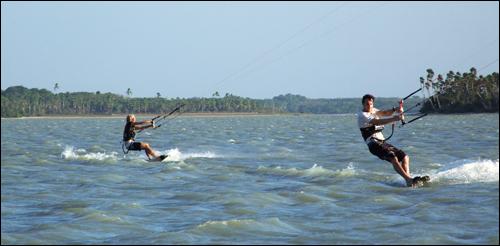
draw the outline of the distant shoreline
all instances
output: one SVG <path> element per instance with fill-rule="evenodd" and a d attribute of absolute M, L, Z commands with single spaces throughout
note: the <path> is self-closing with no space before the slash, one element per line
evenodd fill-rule
<path fill-rule="evenodd" d="M 353 115 L 357 113 L 326 114 L 302 113 L 259 113 L 253 112 L 249 113 L 241 112 L 230 113 L 226 112 L 220 113 L 219 112 L 213 113 L 185 113 L 181 113 L 183 114 L 178 117 L 217 117 L 240 116 L 292 116 L 315 115 Z M 98 115 L 94 114 L 91 114 L 89 115 L 56 115 L 34 116 L 12 117 L 3 117 L 0 119 L 66 119 L 94 118 L 103 118 L 110 119 L 117 118 L 117 119 L 121 118 L 126 119 L 127 114 Z M 482 112 L 480 113 L 457 113 L 435 114 L 430 115 L 460 115 L 483 114 L 498 114 L 498 112 Z M 135 114 L 138 119 L 144 119 L 153 118 L 159 114 Z"/>
<path fill-rule="evenodd" d="M 265 113 L 249 112 L 251 113 L 239 112 L 231 113 L 225 112 L 221 113 L 215 112 L 217 113 L 183 113 L 178 117 L 186 117 L 184 116 L 193 117 L 215 117 L 238 116 L 266 116 L 289 115 L 313 115 L 310 113 Z M 126 118 L 127 114 L 98 115 L 94 114 L 88 115 L 56 115 L 34 116 L 12 117 L 3 117 L 0 119 L 66 119 L 89 118 Z M 134 114 L 138 118 L 152 118 L 160 114 Z"/>

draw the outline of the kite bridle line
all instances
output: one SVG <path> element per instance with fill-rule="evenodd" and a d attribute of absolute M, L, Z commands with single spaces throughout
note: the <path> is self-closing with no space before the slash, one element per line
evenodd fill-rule
<path fill-rule="evenodd" d="M 401 123 L 400 128 L 403 126 L 415 121 L 428 115 L 427 113 L 422 113 L 418 114 L 416 118 L 414 118 L 409 121 L 405 121 L 404 118 L 404 114 L 419 106 L 423 105 L 427 100 L 431 100 L 431 99 L 434 95 L 428 98 L 425 98 L 421 101 L 412 106 L 406 110 L 402 111 L 401 113 L 403 116 L 401 120 Z M 400 100 L 399 105 L 399 106 L 402 110 L 404 102 L 404 101 L 423 89 L 424 88 L 420 88 L 411 93 L 407 96 Z M 392 137 L 394 133 L 395 123 L 393 123 L 391 132 L 390 136 L 385 139 L 384 141 L 386 141 Z"/>
<path fill-rule="evenodd" d="M 186 104 L 181 104 L 179 105 L 167 114 L 162 115 L 158 115 L 151 119 L 153 127 L 153 129 L 155 129 L 161 127 L 163 123 L 168 122 L 166 121 L 174 119 L 176 118 L 181 114 L 180 109 Z M 140 129 L 137 133 L 143 132 L 142 131 L 147 128 L 142 128 L 144 129 Z M 175 113 L 178 113 L 173 116 L 174 117 L 169 118 L 167 118 Z M 161 121 L 165 121 L 161 123 L 162 124 L 156 125 L 156 124 Z"/>

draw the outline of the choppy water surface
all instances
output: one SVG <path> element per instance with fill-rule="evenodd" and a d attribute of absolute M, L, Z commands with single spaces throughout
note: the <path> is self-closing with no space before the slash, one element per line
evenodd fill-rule
<path fill-rule="evenodd" d="M 410 155 L 412 175 L 429 174 L 433 180 L 430 186 L 421 188 L 405 188 L 403 179 L 395 173 L 391 165 L 370 154 L 359 133 L 354 115 L 267 116 L 179 117 L 166 126 L 141 133 L 139 139 L 148 142 L 161 153 L 171 155 L 162 163 L 146 162 L 144 152 L 121 153 L 120 141 L 125 119 L 119 118 L 25 119 L 1 119 L 1 244 L 293 244 L 499 244 L 499 114 L 461 115 L 430 116 L 398 129 L 390 141 Z"/>

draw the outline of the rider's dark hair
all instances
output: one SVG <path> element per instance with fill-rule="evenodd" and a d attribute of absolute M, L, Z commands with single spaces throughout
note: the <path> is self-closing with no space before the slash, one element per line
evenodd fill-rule
<path fill-rule="evenodd" d="M 364 104 L 366 99 L 370 99 L 374 101 L 375 99 L 375 97 L 374 96 L 370 94 L 367 94 L 363 96 L 362 100 L 362 104 Z"/>

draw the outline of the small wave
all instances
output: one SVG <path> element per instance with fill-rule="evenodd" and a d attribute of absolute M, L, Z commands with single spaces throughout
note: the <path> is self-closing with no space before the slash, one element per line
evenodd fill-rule
<path fill-rule="evenodd" d="M 303 191 L 299 191 L 301 192 L 296 193 L 296 195 L 295 199 L 301 203 L 316 203 L 321 201 L 322 199 L 322 198 L 316 195 L 306 193 Z"/>
<path fill-rule="evenodd" d="M 130 224 L 126 221 L 122 217 L 113 215 L 109 215 L 102 211 L 96 211 L 90 213 L 86 215 L 81 219 L 83 219 L 91 221 L 103 223 L 118 224 Z"/>
<path fill-rule="evenodd" d="M 123 182 L 128 179 L 127 178 L 126 176 L 111 173 L 105 174 L 97 178 L 99 182 L 114 183 L 119 183 Z"/>
<path fill-rule="evenodd" d="M 105 152 L 92 152 L 88 153 L 85 149 L 76 149 L 72 146 L 66 146 L 64 151 L 61 154 L 61 158 L 65 159 L 66 160 L 82 160 L 86 161 L 105 162 L 116 162 L 118 159 L 117 154 L 119 153 L 115 152 L 112 152 L 108 154 Z"/>
<path fill-rule="evenodd" d="M 202 224 L 197 226 L 196 229 L 202 232 L 213 234 L 217 234 L 223 236 L 230 236 L 240 234 L 245 234 L 249 233 L 251 234 L 260 235 L 268 233 L 274 233 L 278 232 L 285 233 L 295 233 L 299 231 L 296 228 L 282 221 L 278 218 L 268 218 L 263 220 L 243 219 L 237 219 L 225 221 L 208 221 Z"/>
<path fill-rule="evenodd" d="M 220 156 L 213 153 L 209 151 L 204 152 L 184 153 L 183 153 L 177 148 L 173 149 L 171 149 L 160 153 L 165 154 L 169 155 L 168 156 L 165 161 L 181 161 L 192 158 L 219 158 Z"/>
<path fill-rule="evenodd" d="M 433 181 L 450 183 L 453 184 L 480 183 L 479 182 L 499 182 L 499 160 L 482 160 L 470 162 L 470 160 L 464 160 L 457 163 L 450 163 L 450 165 L 446 165 L 444 166 L 456 166 L 452 168 L 439 172 L 430 177 L 434 180 Z"/>
<path fill-rule="evenodd" d="M 267 167 L 259 166 L 257 171 L 268 174 L 280 175 L 291 176 L 303 176 L 307 177 L 328 176 L 351 176 L 355 175 L 356 171 L 352 165 L 353 164 L 349 164 L 346 168 L 339 170 L 330 170 L 314 164 L 311 168 L 306 169 L 288 168 L 282 168 L 281 166 L 273 167 Z"/>

